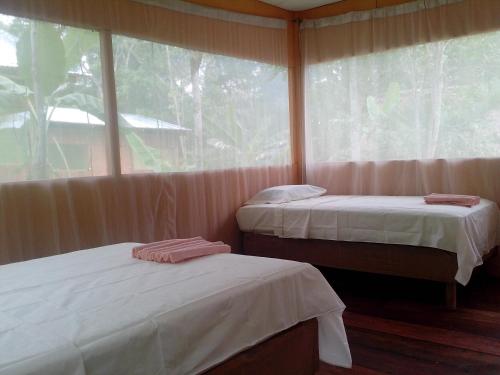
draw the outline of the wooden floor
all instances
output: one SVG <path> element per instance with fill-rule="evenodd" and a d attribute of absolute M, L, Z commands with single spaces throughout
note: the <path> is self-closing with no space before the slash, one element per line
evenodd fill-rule
<path fill-rule="evenodd" d="M 458 287 L 458 307 L 456 311 L 447 311 L 442 305 L 444 297 L 444 286 L 431 282 L 410 280 L 342 271 L 321 269 L 347 307 L 344 313 L 344 320 L 353 360 L 353 370 L 347 370 L 322 364 L 317 375 L 352 374 L 368 375 L 383 374 L 424 375 L 429 374 L 458 374 L 491 375 L 500 374 L 500 279 L 490 278 L 483 274 L 475 274 L 468 287 Z"/>

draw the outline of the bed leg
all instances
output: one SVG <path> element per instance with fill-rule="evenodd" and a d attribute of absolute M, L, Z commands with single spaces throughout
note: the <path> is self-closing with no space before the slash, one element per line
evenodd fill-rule
<path fill-rule="evenodd" d="M 456 296 L 456 282 L 452 282 L 450 283 L 446 283 L 446 308 L 451 310 L 455 310 L 456 308 L 457 297 Z"/>

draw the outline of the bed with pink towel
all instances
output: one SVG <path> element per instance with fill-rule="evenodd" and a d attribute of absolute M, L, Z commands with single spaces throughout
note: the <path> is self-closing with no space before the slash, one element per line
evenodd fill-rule
<path fill-rule="evenodd" d="M 496 203 L 479 197 L 444 194 L 432 194 L 426 197 L 418 196 L 350 196 L 328 195 L 274 204 L 254 204 L 241 207 L 236 214 L 241 231 L 253 234 L 274 236 L 285 239 L 311 239 L 363 243 L 402 245 L 408 245 L 407 251 L 420 247 L 438 249 L 457 254 L 458 268 L 454 279 L 465 286 L 468 282 L 474 268 L 482 263 L 488 252 L 498 244 L 499 212 Z"/>
<path fill-rule="evenodd" d="M 465 207 L 472 207 L 480 204 L 482 199 L 478 196 L 467 195 L 449 194 L 444 194 L 432 193 L 423 197 L 425 203 L 430 204 L 453 205 Z"/>
<path fill-rule="evenodd" d="M 145 374 L 155 375 L 198 374 L 298 323 L 316 318 L 318 323 L 320 359 L 329 363 L 349 367 L 351 360 L 342 318 L 345 306 L 317 269 L 306 263 L 231 254 L 228 246 L 194 238 L 149 244 L 124 243 L 0 266 L 0 374 L 75 375 Z"/>

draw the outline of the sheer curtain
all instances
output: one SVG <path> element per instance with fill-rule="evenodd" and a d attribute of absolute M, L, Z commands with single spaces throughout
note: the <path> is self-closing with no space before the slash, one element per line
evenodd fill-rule
<path fill-rule="evenodd" d="M 500 202 L 500 30 L 500 20 L 492 15 L 500 12 L 500 3 L 492 1 L 446 0 L 419 1 L 398 6 L 325 19 L 305 22 L 302 37 L 305 65 L 306 158 L 308 182 L 328 187 L 330 193 L 349 194 L 385 194 L 410 195 L 440 192 L 475 194 Z"/>
<path fill-rule="evenodd" d="M 288 95 L 287 68 L 281 66 L 192 50 L 116 35 L 113 40 L 118 107 L 120 119 L 120 132 L 122 171 L 126 173 L 145 172 L 209 170 L 242 167 L 285 165 L 290 163 Z"/>
<path fill-rule="evenodd" d="M 0 5 L 0 77 L 0 101 L 0 264 L 112 243 L 130 241 L 147 242 L 169 238 L 201 235 L 210 240 L 222 240 L 239 249 L 240 235 L 235 218 L 236 210 L 257 191 L 269 186 L 292 183 L 288 102 L 287 38 L 285 21 L 218 11 L 175 0 L 157 1 L 103 0 L 1 0 Z M 23 70 L 25 56 L 18 51 L 28 49 L 22 33 L 44 46 L 42 59 L 31 59 L 31 69 Z M 42 97 L 35 95 L 37 87 L 57 78 L 58 85 L 51 84 Z M 43 129 L 47 139 L 46 146 L 35 138 Z M 38 69 L 35 80 L 25 79 L 22 74 L 31 74 Z M 36 97 L 44 112 L 40 117 L 35 103 Z M 43 163 L 45 172 L 35 172 Z M 45 151 L 39 158 L 38 148 Z M 4 55 L 6 46 L 11 54 Z M 47 68 L 41 75 L 40 67 Z"/>
<path fill-rule="evenodd" d="M 1 181 L 56 178 L 108 174 L 107 158 L 111 160 L 120 152 L 121 170 L 126 173 L 188 171 L 291 164 L 288 98 L 288 80 L 285 21 L 217 11 L 176 0 L 162 1 L 27 1 L 2 1 L 0 12 L 29 17 L 3 15 L 0 20 L 0 41 L 5 50 L 0 61 L 0 144 L 5 145 L 0 151 Z M 114 140 L 106 140 L 107 134 L 117 134 L 106 129 L 106 115 L 116 108 L 103 108 L 110 77 L 102 79 L 101 58 L 109 55 L 100 51 L 103 30 L 113 33 L 114 85 L 110 93 L 118 102 L 117 124 L 107 124 L 120 130 L 120 150 L 110 147 Z M 99 32 L 87 30 L 81 27 L 95 27 Z"/>

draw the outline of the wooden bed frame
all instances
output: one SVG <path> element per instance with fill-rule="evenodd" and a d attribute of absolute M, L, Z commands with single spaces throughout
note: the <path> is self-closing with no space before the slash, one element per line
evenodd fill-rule
<path fill-rule="evenodd" d="M 397 276 L 436 281 L 446 283 L 446 307 L 450 309 L 456 309 L 456 283 L 454 278 L 458 268 L 456 253 L 425 247 L 371 243 L 348 242 L 328 240 L 283 238 L 252 233 L 244 233 L 243 242 L 243 254 L 292 260 L 310 263 L 316 265 L 358 271 Z M 488 258 L 496 254 L 496 247 L 484 259 Z"/>
<path fill-rule="evenodd" d="M 318 332 L 318 328 L 317 319 L 310 319 L 286 330 L 247 350 L 238 354 L 204 373 L 207 375 L 252 375 L 256 374 L 263 375 L 287 374 L 302 375 L 314 375 L 319 367 Z"/>

